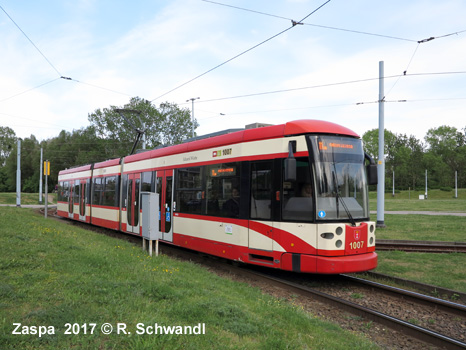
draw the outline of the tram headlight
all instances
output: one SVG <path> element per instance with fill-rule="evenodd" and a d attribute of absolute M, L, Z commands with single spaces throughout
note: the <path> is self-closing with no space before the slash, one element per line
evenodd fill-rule
<path fill-rule="evenodd" d="M 342 240 L 337 240 L 335 244 L 337 248 L 340 248 L 342 245 Z"/>
<path fill-rule="evenodd" d="M 326 233 L 322 233 L 321 236 L 322 238 L 327 239 L 333 239 L 334 237 L 334 233 L 330 232 L 324 232 Z"/>

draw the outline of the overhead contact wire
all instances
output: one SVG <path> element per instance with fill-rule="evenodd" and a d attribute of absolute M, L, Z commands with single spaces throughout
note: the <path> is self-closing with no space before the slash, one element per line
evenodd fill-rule
<path fill-rule="evenodd" d="M 150 101 L 152 102 L 178 89 L 205 75 L 213 71 L 231 61 L 239 57 L 273 39 L 288 31 L 294 27 L 296 23 L 292 23 L 294 24 L 286 29 L 259 43 L 235 56 L 220 64 L 199 75 L 180 85 L 157 97 Z M 316 12 L 332 0 L 328 0 L 320 6 L 302 19 L 302 20 L 297 23 L 301 22 Z"/>
<path fill-rule="evenodd" d="M 26 38 L 34 47 L 41 55 L 47 62 L 56 72 L 58 75 L 58 76 L 62 77 L 62 75 L 58 70 L 51 62 L 42 52 L 34 43 L 28 36 L 19 26 L 13 19 L 0 4 L 0 8 L 7 16 L 12 22 L 21 32 Z"/>

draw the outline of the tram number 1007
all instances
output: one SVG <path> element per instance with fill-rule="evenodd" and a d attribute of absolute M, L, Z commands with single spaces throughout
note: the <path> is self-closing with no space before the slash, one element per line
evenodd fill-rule
<path fill-rule="evenodd" d="M 358 241 L 356 242 L 351 242 L 349 243 L 350 247 L 350 249 L 359 249 L 363 248 L 364 244 L 364 241 Z"/>

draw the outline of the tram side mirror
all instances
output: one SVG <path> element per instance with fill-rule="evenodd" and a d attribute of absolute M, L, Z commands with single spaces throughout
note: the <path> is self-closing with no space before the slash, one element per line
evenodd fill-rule
<path fill-rule="evenodd" d="M 284 177 L 285 177 L 284 181 L 287 182 L 291 182 L 296 181 L 296 159 L 294 158 L 286 158 L 284 162 Z"/>
<path fill-rule="evenodd" d="M 378 183 L 378 174 L 377 165 L 372 157 L 366 152 L 364 154 L 365 159 L 369 161 L 369 165 L 366 165 L 366 170 L 368 181 L 368 185 L 377 185 Z"/>
<path fill-rule="evenodd" d="M 377 185 L 378 183 L 378 176 L 377 165 L 375 164 L 369 164 L 365 166 L 367 167 L 366 168 L 368 181 L 368 185 Z"/>
<path fill-rule="evenodd" d="M 287 158 L 285 159 L 284 164 L 284 181 L 287 182 L 291 182 L 296 181 L 297 176 L 296 174 L 297 170 L 296 159 L 293 154 L 296 152 L 296 141 L 289 141 L 288 147 L 289 149 L 289 153 Z"/>

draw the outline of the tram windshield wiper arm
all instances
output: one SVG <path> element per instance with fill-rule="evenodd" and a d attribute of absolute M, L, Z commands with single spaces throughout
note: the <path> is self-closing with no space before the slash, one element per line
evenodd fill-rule
<path fill-rule="evenodd" d="M 336 169 L 335 156 L 332 149 L 333 163 L 332 161 L 333 165 L 332 177 L 334 188 L 335 193 L 336 203 L 337 218 L 339 218 L 339 203 L 341 202 L 342 205 L 349 219 L 352 226 L 356 226 L 356 223 L 351 213 L 344 200 L 340 195 L 340 190 L 337 179 L 336 173 L 337 173 Z"/>

